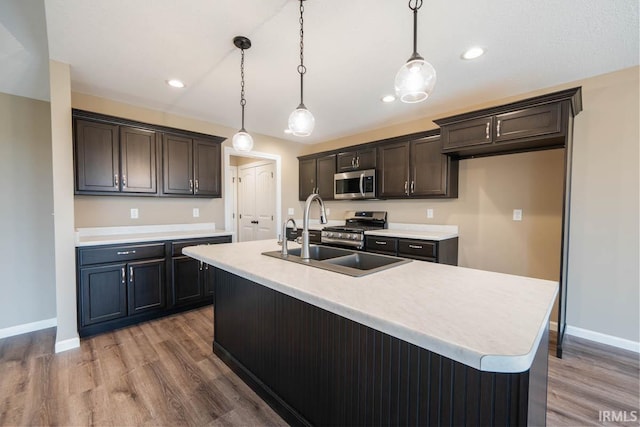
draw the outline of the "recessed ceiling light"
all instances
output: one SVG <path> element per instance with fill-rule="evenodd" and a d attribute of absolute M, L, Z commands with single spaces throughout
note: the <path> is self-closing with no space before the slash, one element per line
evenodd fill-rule
<path fill-rule="evenodd" d="M 462 59 L 469 60 L 477 58 L 483 55 L 486 51 L 484 48 L 480 47 L 472 47 L 467 50 L 461 55 Z"/>
<path fill-rule="evenodd" d="M 397 98 L 393 95 L 386 95 L 381 98 L 381 101 L 385 103 L 389 103 L 395 101 L 396 99 Z"/>
<path fill-rule="evenodd" d="M 288 129 L 284 129 L 284 133 L 287 134 L 291 134 L 294 132 L 291 129 L 287 128 Z"/>
<path fill-rule="evenodd" d="M 184 88 L 185 86 L 185 85 L 181 80 L 175 79 L 171 79 L 166 81 L 166 83 L 170 86 L 176 88 Z"/>

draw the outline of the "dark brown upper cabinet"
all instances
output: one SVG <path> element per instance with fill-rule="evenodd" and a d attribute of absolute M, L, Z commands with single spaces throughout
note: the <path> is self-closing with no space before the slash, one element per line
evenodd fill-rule
<path fill-rule="evenodd" d="M 154 125 L 73 109 L 74 132 L 75 193 L 95 195 L 107 194 L 116 195 L 199 197 L 221 197 L 221 143 L 224 138 Z"/>
<path fill-rule="evenodd" d="M 221 193 L 220 174 L 220 145 L 216 143 L 169 134 L 163 134 L 163 195 L 192 195 L 197 196 L 220 197 Z"/>
<path fill-rule="evenodd" d="M 156 133 L 148 130 L 125 126 L 120 126 L 84 120 L 76 120 L 75 127 L 76 194 L 87 193 L 140 193 L 157 194 L 157 180 L 156 176 L 157 154 L 157 146 Z"/>
<path fill-rule="evenodd" d="M 492 108 L 441 119 L 433 121 L 441 127 L 442 149 L 443 153 L 460 158 L 503 154 L 566 147 L 569 117 L 581 109 L 581 102 L 572 89 Z"/>
<path fill-rule="evenodd" d="M 337 154 L 337 172 L 343 172 L 355 170 L 375 169 L 376 165 L 376 151 L 375 147 L 368 147 L 352 151 L 342 152 Z"/>
<path fill-rule="evenodd" d="M 432 135 L 420 138 L 384 144 L 378 146 L 378 175 L 379 179 L 378 198 L 455 198 L 458 194 L 458 161 L 442 154 L 439 135 Z"/>
<path fill-rule="evenodd" d="M 336 154 L 306 157 L 299 159 L 299 200 L 305 200 L 310 194 L 315 193 L 319 194 L 323 200 L 332 200 L 334 197 L 334 176 L 336 172 Z"/>

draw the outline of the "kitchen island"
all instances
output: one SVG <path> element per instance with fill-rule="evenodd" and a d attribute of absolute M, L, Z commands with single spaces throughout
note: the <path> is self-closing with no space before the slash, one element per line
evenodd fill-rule
<path fill-rule="evenodd" d="M 544 424 L 546 412 L 548 321 L 558 285 L 554 282 L 425 262 L 415 261 L 367 276 L 357 278 L 264 256 L 262 252 L 278 250 L 274 240 L 185 248 L 183 253 L 215 267 L 215 312 L 214 351 L 288 420 L 295 424 L 336 425 L 421 424 L 448 425 Z"/>

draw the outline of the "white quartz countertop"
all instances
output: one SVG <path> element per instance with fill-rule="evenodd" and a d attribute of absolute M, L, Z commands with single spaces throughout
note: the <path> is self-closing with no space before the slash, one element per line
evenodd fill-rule
<path fill-rule="evenodd" d="M 274 240 L 258 241 L 184 248 L 183 253 L 197 259 L 316 306 L 480 370 L 496 372 L 521 372 L 529 369 L 549 319 L 558 286 L 556 282 L 419 261 L 412 262 L 358 278 L 261 255 L 261 253 L 281 249 Z"/>
<path fill-rule="evenodd" d="M 222 236 L 234 236 L 233 232 L 220 230 L 216 230 L 215 223 L 199 223 L 195 224 L 179 224 L 132 226 L 108 227 L 77 228 L 75 235 L 75 241 L 76 247 L 128 243 L 199 238 Z"/>

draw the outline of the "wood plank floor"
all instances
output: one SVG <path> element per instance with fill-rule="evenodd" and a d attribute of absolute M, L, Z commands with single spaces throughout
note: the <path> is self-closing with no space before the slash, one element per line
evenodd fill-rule
<path fill-rule="evenodd" d="M 275 413 L 211 352 L 213 316 L 211 306 L 82 340 L 81 348 L 54 355 L 55 328 L 0 340 L 0 426 L 73 425 L 128 426 L 151 425 L 178 426 L 182 425 L 213 426 L 286 425 L 282 419 Z M 639 410 L 639 355 L 567 336 L 563 360 L 550 356 L 547 425 L 611 425 L 615 423 L 599 422 L 599 410 L 628 411 Z"/>

